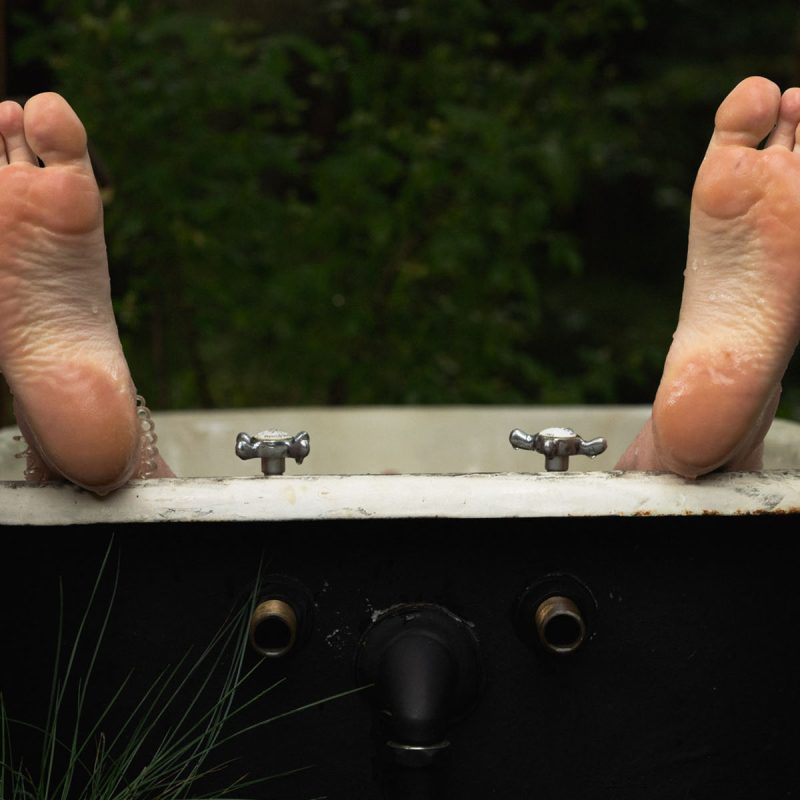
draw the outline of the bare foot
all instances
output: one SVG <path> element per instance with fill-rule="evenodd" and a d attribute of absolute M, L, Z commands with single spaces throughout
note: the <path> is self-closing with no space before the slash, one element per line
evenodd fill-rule
<path fill-rule="evenodd" d="M 136 393 L 120 344 L 111 304 L 100 198 L 88 155 L 84 127 L 69 105 L 57 94 L 45 93 L 32 98 L 23 108 L 11 101 L 0 103 L 0 366 L 15 397 L 15 412 L 31 451 L 37 478 L 64 477 L 102 495 L 147 470 L 155 474 L 171 474 L 159 459 L 154 459 L 137 410 Z M 46 166 L 38 167 L 37 155 Z"/>
<path fill-rule="evenodd" d="M 716 127 L 693 189 L 687 265 L 680 317 L 654 403 L 652 417 L 619 462 L 618 469 L 668 470 L 691 478 L 717 469 L 760 469 L 763 442 L 779 401 L 781 380 L 800 335 L 800 88 L 791 88 L 782 95 L 776 85 L 762 77 L 750 77 L 739 84 L 722 103 L 716 115 Z M 768 136 L 764 149 L 756 148 Z"/>

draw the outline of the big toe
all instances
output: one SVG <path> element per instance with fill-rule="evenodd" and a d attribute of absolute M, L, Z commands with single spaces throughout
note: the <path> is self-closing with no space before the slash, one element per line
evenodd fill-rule
<path fill-rule="evenodd" d="M 755 147 L 768 136 L 775 126 L 778 118 L 781 101 L 781 92 L 778 86 L 766 78 L 754 76 L 741 81 L 722 102 L 715 117 L 715 128 L 712 144 L 727 145 L 731 144 Z"/>
<path fill-rule="evenodd" d="M 69 104 L 59 94 L 48 92 L 33 96 L 24 106 L 24 124 L 25 136 L 30 147 L 47 166 L 55 166 L 77 162 L 85 165 L 88 161 L 86 131 L 80 120 Z"/>

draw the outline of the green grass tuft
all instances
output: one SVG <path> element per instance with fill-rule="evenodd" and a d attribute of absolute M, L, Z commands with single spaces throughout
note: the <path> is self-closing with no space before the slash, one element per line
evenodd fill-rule
<path fill-rule="evenodd" d="M 256 779 L 243 775 L 226 778 L 233 765 L 214 759 L 220 746 L 256 729 L 290 715 L 360 690 L 344 691 L 247 725 L 236 725 L 236 716 L 281 685 L 283 679 L 241 701 L 237 694 L 259 668 L 261 662 L 246 670 L 244 663 L 249 620 L 256 600 L 255 594 L 223 624 L 197 658 L 186 653 L 175 666 L 166 666 L 138 699 L 127 719 L 113 734 L 103 729 L 111 712 L 123 698 L 130 702 L 129 673 L 93 722 L 86 721 L 85 711 L 100 650 L 109 622 L 119 580 L 119 561 L 115 570 L 112 589 L 97 633 L 87 645 L 89 612 L 97 605 L 100 582 L 109 567 L 111 543 L 105 554 L 84 613 L 65 660 L 60 659 L 64 636 L 62 588 L 55 662 L 47 717 L 44 726 L 8 717 L 5 697 L 0 692 L 0 800 L 181 800 L 243 797 L 242 792 L 262 783 L 302 771 L 308 766 Z M 12 731 L 19 727 L 40 733 L 42 754 L 36 771 L 16 758 L 12 747 Z M 199 779 L 219 776 L 222 787 L 207 794 L 196 789 Z M 87 665 L 79 676 L 75 665 L 84 645 L 90 648 Z M 75 696 L 75 713 L 65 713 L 66 700 Z M 220 674 L 223 678 L 220 690 L 210 691 Z"/>

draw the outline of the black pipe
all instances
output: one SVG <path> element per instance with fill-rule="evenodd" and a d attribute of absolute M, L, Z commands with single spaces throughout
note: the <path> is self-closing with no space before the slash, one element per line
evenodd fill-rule
<path fill-rule="evenodd" d="M 444 741 L 449 718 L 456 667 L 453 657 L 446 646 L 426 632 L 412 629 L 398 637 L 387 646 L 380 661 L 377 679 L 381 712 L 390 719 L 390 734 L 394 743 L 411 746 L 435 746 Z"/>
<path fill-rule="evenodd" d="M 362 685 L 373 683 L 375 688 L 371 696 L 375 713 L 374 730 L 380 786 L 385 800 L 444 800 L 446 793 L 449 753 L 448 728 L 455 721 L 466 715 L 476 703 L 483 683 L 483 673 L 477 640 L 472 626 L 443 607 L 432 604 L 403 604 L 391 608 L 379 615 L 363 635 L 356 656 L 357 681 Z"/>

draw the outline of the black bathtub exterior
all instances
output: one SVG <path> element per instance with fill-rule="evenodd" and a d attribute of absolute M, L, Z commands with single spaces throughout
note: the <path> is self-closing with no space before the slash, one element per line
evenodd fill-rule
<path fill-rule="evenodd" d="M 451 745 L 436 798 L 561 798 L 663 800 L 797 797 L 800 792 L 800 643 L 797 633 L 800 604 L 798 517 L 792 513 L 743 517 L 456 519 L 214 523 L 180 523 L 2 528 L 0 689 L 12 716 L 42 723 L 47 704 L 58 616 L 58 579 L 63 579 L 66 632 L 75 631 L 109 541 L 113 555 L 99 592 L 107 598 L 118 561 L 120 582 L 91 695 L 96 712 L 133 667 L 134 675 L 109 727 L 130 712 L 134 699 L 166 664 L 174 664 L 190 648 L 202 649 L 232 608 L 246 601 L 262 562 L 264 572 L 289 576 L 309 587 L 314 599 L 313 627 L 304 645 L 287 657 L 263 662 L 248 692 L 287 679 L 241 717 L 244 725 L 356 686 L 354 659 L 359 639 L 378 611 L 399 603 L 437 603 L 473 624 L 483 658 L 485 685 L 475 708 L 448 731 Z M 400 796 L 381 782 L 368 689 L 278 720 L 223 749 L 219 758 L 236 757 L 232 772 L 263 776 L 310 765 L 311 769 L 258 787 L 252 796 L 282 800 Z M 573 574 L 589 587 L 597 606 L 586 643 L 567 657 L 548 654 L 517 635 L 513 619 L 516 599 L 531 583 L 552 572 Z"/>

